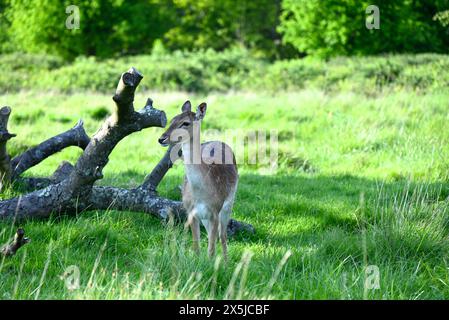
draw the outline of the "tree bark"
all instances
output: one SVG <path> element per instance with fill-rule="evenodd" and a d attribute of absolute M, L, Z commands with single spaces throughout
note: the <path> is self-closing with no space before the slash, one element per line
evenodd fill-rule
<path fill-rule="evenodd" d="M 82 120 L 80 120 L 74 127 L 67 131 L 49 139 L 41 143 L 37 146 L 28 150 L 11 160 L 11 166 L 13 169 L 13 179 L 17 178 L 24 172 L 30 168 L 38 164 L 45 159 L 53 154 L 58 152 L 67 147 L 72 146 L 77 146 L 84 150 L 89 143 L 90 139 L 84 129 Z"/>
<path fill-rule="evenodd" d="M 23 229 L 19 228 L 16 233 L 13 240 L 9 243 L 2 247 L 0 251 L 0 255 L 7 257 L 14 255 L 22 246 L 30 242 L 29 238 L 24 237 L 25 233 Z"/>
<path fill-rule="evenodd" d="M 9 133 L 7 128 L 9 117 L 11 113 L 11 108 L 7 106 L 0 108 L 0 191 L 3 190 L 4 186 L 10 184 L 12 177 L 12 170 L 10 160 L 10 156 L 7 151 L 7 141 L 17 135 Z"/>
<path fill-rule="evenodd" d="M 170 146 L 160 161 L 154 168 L 150 174 L 145 177 L 144 181 L 141 186 L 141 188 L 150 191 L 155 192 L 159 184 L 162 180 L 165 175 L 168 171 L 173 165 L 170 155 L 173 146 Z"/>

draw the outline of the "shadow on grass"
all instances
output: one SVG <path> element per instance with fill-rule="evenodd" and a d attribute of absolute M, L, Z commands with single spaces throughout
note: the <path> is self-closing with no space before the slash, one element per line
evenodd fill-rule
<path fill-rule="evenodd" d="M 445 200 L 449 195 L 449 182 L 425 183 L 414 183 L 404 180 L 385 182 L 349 175 L 326 176 L 317 174 L 302 174 L 294 175 L 280 174 L 271 176 L 245 173 L 240 175 L 239 187 L 234 209 L 233 217 L 252 224 L 256 230 L 255 234 L 242 233 L 235 236 L 232 241 L 253 243 L 268 242 L 281 245 L 289 244 L 293 245 L 300 240 L 305 241 L 317 241 L 317 234 L 327 230 L 337 229 L 350 233 L 359 232 L 359 222 L 356 214 L 360 204 L 360 197 L 363 192 L 366 202 L 366 206 L 370 207 L 378 200 L 381 189 L 384 196 L 393 198 L 397 194 L 406 192 L 411 193 L 417 188 L 426 188 L 430 190 L 438 190 L 431 193 L 430 199 L 436 201 Z M 108 175 L 101 181 L 101 185 L 113 185 L 121 187 L 137 187 L 144 179 L 147 173 L 134 170 L 129 170 L 113 175 Z M 171 199 L 180 200 L 181 194 L 179 186 L 182 182 L 182 177 L 175 172 L 169 172 L 158 189 L 160 195 Z"/>
<path fill-rule="evenodd" d="M 245 234 L 237 235 L 234 240 L 255 242 L 268 241 L 282 245 L 289 243 L 293 245 L 300 239 L 305 240 L 316 241 L 319 233 L 336 229 L 354 234 L 359 232 L 361 197 L 363 192 L 368 216 L 380 202 L 391 201 L 396 197 L 409 197 L 417 190 L 422 189 L 427 190 L 427 201 L 443 201 L 449 197 L 449 182 L 421 183 L 414 183 L 404 180 L 385 182 L 348 175 L 327 176 L 319 175 L 305 175 L 292 176 L 286 175 L 264 176 L 253 174 L 245 174 L 240 177 L 238 194 L 234 209 L 234 217 L 253 224 L 256 229 L 256 234 L 252 235 Z"/>

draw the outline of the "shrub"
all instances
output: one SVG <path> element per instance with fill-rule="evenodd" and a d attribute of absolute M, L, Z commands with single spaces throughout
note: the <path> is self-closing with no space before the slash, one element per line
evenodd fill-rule
<path fill-rule="evenodd" d="M 195 53 L 177 52 L 167 55 L 147 55 L 127 57 L 122 59 L 98 61 L 95 57 L 75 59 L 74 63 L 51 71 L 39 85 L 44 88 L 52 87 L 64 91 L 69 91 L 82 89 L 109 92 L 114 89 L 121 72 L 134 66 L 145 76 L 139 87 L 144 90 L 179 90 L 195 92 L 223 91 L 239 87 L 251 69 L 259 68 L 264 63 L 249 56 L 246 51 L 236 49 L 218 53 L 212 50 L 200 51 Z"/>
<path fill-rule="evenodd" d="M 8 91 L 16 91 L 22 89 L 32 88 L 40 80 L 36 78 L 41 72 L 48 73 L 49 70 L 56 69 L 63 65 L 62 59 L 54 56 L 35 54 L 14 53 L 12 54 L 8 54 L 0 55 L 0 66 L 2 66 L 2 71 L 0 74 L 0 93 Z"/>
<path fill-rule="evenodd" d="M 93 57 L 80 57 L 70 64 L 64 64 L 61 59 L 49 56 L 21 54 L 0 55 L 0 62 L 4 69 L 0 76 L 0 87 L 2 91 L 14 91 L 25 89 L 55 90 L 65 92 L 85 90 L 111 93 L 114 89 L 121 73 L 133 66 L 145 75 L 140 86 L 141 90 L 148 90 L 202 92 L 238 90 L 267 90 L 275 92 L 281 90 L 295 90 L 307 87 L 328 91 L 351 90 L 368 94 L 374 94 L 383 90 L 398 88 L 406 88 L 414 90 L 437 90 L 448 89 L 449 77 L 446 71 L 449 67 L 449 56 L 437 54 L 399 55 L 391 55 L 371 57 L 334 58 L 328 61 L 305 58 L 280 61 L 270 63 L 266 60 L 254 57 L 244 50 L 233 49 L 220 52 L 210 50 L 194 52 L 177 52 L 165 54 L 130 56 L 119 59 L 99 60 Z"/>

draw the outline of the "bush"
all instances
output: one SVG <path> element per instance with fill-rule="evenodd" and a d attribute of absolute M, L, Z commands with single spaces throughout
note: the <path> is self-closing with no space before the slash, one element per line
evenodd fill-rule
<path fill-rule="evenodd" d="M 83 89 L 98 91 L 111 92 L 115 87 L 119 77 L 122 72 L 134 66 L 145 76 L 140 85 L 141 90 L 179 90 L 195 92 L 223 91 L 239 87 L 245 80 L 250 70 L 259 68 L 264 63 L 251 57 L 246 51 L 236 49 L 218 53 L 212 50 L 200 51 L 195 53 L 177 52 L 167 55 L 147 55 L 128 57 L 122 59 L 98 61 L 94 58 L 79 58 L 74 63 L 55 70 L 50 71 L 40 85 L 45 88 L 51 87 L 64 91 L 69 91 Z"/>
<path fill-rule="evenodd" d="M 0 55 L 0 64 L 2 67 L 2 71 L 0 74 L 0 93 L 8 91 L 15 91 L 34 87 L 39 80 L 37 76 L 43 72 L 47 74 L 49 70 L 56 69 L 63 65 L 63 59 L 53 56 L 34 54 L 13 53 L 15 54 L 8 54 Z"/>
<path fill-rule="evenodd" d="M 35 84 L 38 88 L 45 89 L 53 89 L 65 92 L 68 92 L 80 90 L 85 90 L 109 92 L 113 91 L 121 74 L 125 70 L 122 70 L 117 62 L 113 60 L 106 60 L 100 63 L 96 58 L 92 57 L 87 58 L 82 57 L 76 59 L 72 64 L 66 65 L 60 68 L 51 70 L 40 75 L 41 81 Z"/>
<path fill-rule="evenodd" d="M 298 59 L 279 61 L 273 63 L 251 56 L 246 50 L 234 49 L 218 53 L 212 50 L 193 52 L 177 52 L 170 54 L 162 54 L 131 56 L 113 60 L 99 60 L 93 57 L 76 59 L 72 64 L 64 64 L 61 59 L 49 56 L 21 54 L 0 55 L 0 62 L 4 69 L 0 76 L 0 87 L 4 90 L 14 91 L 25 89 L 57 90 L 64 92 L 87 90 L 110 93 L 114 91 L 121 73 L 134 65 L 145 76 L 140 85 L 140 90 L 149 90 L 202 92 L 238 90 L 267 90 L 272 91 L 301 89 L 306 87 L 329 91 L 350 90 L 370 94 L 390 89 L 433 90 L 447 89 L 449 82 L 449 56 L 440 54 L 392 55 L 372 57 L 335 58 L 326 62 L 314 59 Z"/>
<path fill-rule="evenodd" d="M 329 91 L 350 90 L 370 94 L 390 89 L 403 88 L 414 90 L 436 90 L 447 89 L 449 77 L 445 71 L 449 66 L 449 56 L 436 54 L 423 54 L 419 55 L 393 55 L 370 57 L 335 58 L 325 63 L 319 60 L 313 60 L 303 59 L 277 62 L 268 66 L 264 72 L 264 76 L 259 78 L 257 88 L 271 88 L 275 90 L 296 89 L 306 87 L 311 87 Z"/>

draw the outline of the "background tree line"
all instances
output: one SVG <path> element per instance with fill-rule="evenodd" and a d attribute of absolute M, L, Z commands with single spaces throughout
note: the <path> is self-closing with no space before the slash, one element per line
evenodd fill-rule
<path fill-rule="evenodd" d="M 0 0 L 0 53 L 17 51 L 58 55 L 66 59 L 72 59 L 81 55 L 105 58 L 134 54 L 150 53 L 163 42 L 163 50 L 193 50 L 209 48 L 219 51 L 238 46 L 245 47 L 256 56 L 274 59 L 311 55 L 323 57 L 342 55 L 369 55 L 381 53 L 426 52 L 448 53 L 449 35 L 447 23 L 449 0 L 378 0 L 374 3 L 380 8 L 381 30 L 369 30 L 365 28 L 366 8 L 372 2 L 365 0 L 144 0 L 129 1 L 118 0 Z M 68 30 L 65 25 L 67 17 L 65 7 L 76 4 L 80 10 L 80 29 Z"/>

